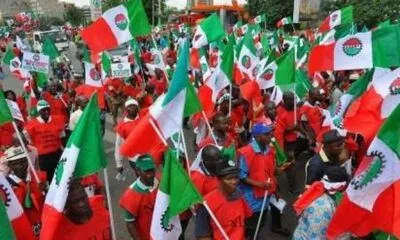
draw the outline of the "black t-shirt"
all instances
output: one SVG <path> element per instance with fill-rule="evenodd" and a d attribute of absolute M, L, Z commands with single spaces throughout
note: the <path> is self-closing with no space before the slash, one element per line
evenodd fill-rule
<path fill-rule="evenodd" d="M 332 168 L 336 168 L 340 171 L 342 171 L 347 174 L 345 168 L 341 167 L 340 163 L 327 160 L 324 161 L 319 152 L 318 154 L 314 155 L 309 161 L 306 168 L 306 185 L 310 185 L 316 181 L 320 181 L 323 177 L 328 169 Z"/>

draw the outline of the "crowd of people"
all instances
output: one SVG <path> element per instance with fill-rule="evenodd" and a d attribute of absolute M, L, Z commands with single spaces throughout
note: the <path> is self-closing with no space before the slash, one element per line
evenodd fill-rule
<path fill-rule="evenodd" d="M 258 229 L 264 226 L 270 210 L 272 232 L 295 239 L 325 239 L 328 225 L 354 170 L 359 164 L 367 146 L 362 136 L 350 133 L 344 134 L 323 124 L 327 109 L 334 105 L 354 81 L 354 75 L 361 76 L 363 71 L 322 72 L 318 78 L 308 80 L 314 85 L 304 99 L 300 99 L 291 91 L 284 92 L 280 103 L 273 100 L 273 88 L 260 91 L 261 100 L 255 101 L 244 98 L 239 85 L 233 83 L 231 91 L 228 87 L 219 93 L 214 112 L 207 117 L 213 129 L 201 137 L 195 117 L 185 119 L 185 128 L 194 130 L 195 141 L 185 143 L 197 153 L 196 160 L 188 167 L 184 152 L 176 146 L 183 167 L 190 172 L 191 180 L 209 205 L 209 209 L 200 204 L 180 214 L 183 240 L 190 219 L 194 219 L 194 232 L 186 233 L 199 239 L 225 239 L 221 227 L 230 239 L 256 239 L 268 239 Z M 0 172 L 6 176 L 32 226 L 35 237 L 39 239 L 45 197 L 68 139 L 89 102 L 89 97 L 84 90 L 84 80 L 74 78 L 66 66 L 60 64 L 53 66 L 54 77 L 49 79 L 43 88 L 38 87 L 36 74 L 26 81 L 23 92 L 18 94 L 10 90 L 3 89 L 5 99 L 17 103 L 24 119 L 14 119 L 24 141 L 19 141 L 13 126 L 10 122 L 0 126 Z M 123 209 L 126 228 L 132 239 L 151 239 L 150 229 L 163 161 L 163 153 L 156 155 L 150 153 L 128 158 L 121 154 L 120 147 L 129 136 L 137 123 L 148 111 L 157 98 L 168 91 L 168 84 L 174 71 L 180 44 L 191 37 L 183 33 L 175 38 L 169 33 L 155 38 L 157 44 L 162 50 L 167 69 L 155 69 L 154 74 L 146 67 L 146 63 L 152 63 L 154 57 L 151 53 L 152 39 L 142 39 L 139 43 L 141 50 L 141 71 L 126 79 L 107 77 L 104 81 L 104 104 L 99 104 L 104 135 L 106 115 L 111 116 L 116 137 L 114 157 L 118 180 L 123 180 L 130 171 L 126 171 L 124 161 L 128 161 L 133 171 L 135 180 L 119 198 L 119 205 Z M 57 239 L 111 239 L 109 213 L 105 206 L 105 188 L 99 176 L 95 174 L 71 182 L 61 229 L 57 229 Z M 281 199 L 278 175 L 283 175 L 287 179 L 289 191 L 297 199 L 292 206 L 299 218 L 294 233 L 282 226 L 282 210 L 277 202 Z M 306 161 L 304 190 L 297 182 L 296 168 L 300 161 Z M 219 56 L 218 45 L 207 51 L 209 64 L 212 69 L 217 67 Z M 203 86 L 202 71 L 194 69 L 188 72 L 191 81 L 195 87 Z M 29 170 L 28 159 L 32 159 L 40 181 L 35 180 Z M 284 54 L 289 48 L 281 38 L 277 54 Z M 226 154 L 226 148 L 235 148 L 235 154 Z M 15 47 L 16 55 L 22 58 L 22 53 Z M 276 159 L 282 155 L 286 158 L 282 163 Z M 21 144 L 26 145 L 28 150 L 27 155 Z M 309 41 L 302 34 L 303 41 Z"/>

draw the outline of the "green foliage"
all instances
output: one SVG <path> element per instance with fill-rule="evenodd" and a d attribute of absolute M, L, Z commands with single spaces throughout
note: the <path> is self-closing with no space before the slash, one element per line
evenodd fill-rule
<path fill-rule="evenodd" d="M 69 22 L 72 26 L 78 26 L 84 24 L 86 20 L 84 15 L 82 11 L 78 8 L 74 6 L 72 6 L 67 9 L 64 16 L 64 19 Z"/>
<path fill-rule="evenodd" d="M 267 26 L 274 28 L 279 20 L 285 17 L 292 16 L 293 14 L 293 0 L 248 0 L 247 3 L 246 8 L 250 15 L 254 17 L 264 13 L 267 18 Z"/>
<path fill-rule="evenodd" d="M 393 22 L 392 23 L 400 17 L 400 0 L 339 0 L 335 1 L 321 1 L 321 12 L 324 17 L 328 16 L 330 12 L 344 7 L 349 5 L 353 5 L 354 9 L 354 17 L 356 24 L 360 27 L 365 25 L 369 28 L 376 27 L 379 23 L 389 19 Z"/>

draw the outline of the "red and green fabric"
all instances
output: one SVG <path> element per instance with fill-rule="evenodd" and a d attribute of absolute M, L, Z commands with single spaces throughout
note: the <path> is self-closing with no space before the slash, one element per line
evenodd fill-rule
<path fill-rule="evenodd" d="M 221 91 L 232 83 L 233 75 L 233 66 L 234 60 L 233 45 L 233 41 L 234 40 L 230 39 L 227 46 L 226 46 L 221 58 L 221 62 L 213 73 L 203 86 L 201 86 L 198 93 L 201 104 L 207 116 L 210 116 L 214 110 L 215 105 L 218 97 Z"/>
<path fill-rule="evenodd" d="M 153 239 L 158 239 L 173 240 L 178 239 L 182 231 L 179 216 L 179 214 L 190 208 L 194 204 L 200 203 L 204 200 L 187 174 L 187 173 L 177 159 L 176 152 L 169 149 L 165 156 L 165 161 L 162 173 L 162 176 L 157 194 L 151 225 L 151 235 Z"/>
<path fill-rule="evenodd" d="M 327 32 L 335 27 L 340 25 L 352 23 L 353 21 L 353 6 L 349 6 L 344 8 L 333 12 L 323 21 L 319 28 L 319 32 Z"/>
<path fill-rule="evenodd" d="M 146 13 L 144 10 L 141 0 L 129 0 L 120 5 L 110 9 L 103 13 L 102 17 L 81 31 L 81 36 L 93 53 L 99 53 L 109 49 L 113 49 L 121 44 L 131 40 L 135 37 L 147 35 L 151 33 L 151 28 L 148 21 Z"/>
<path fill-rule="evenodd" d="M 398 104 L 400 103 L 400 98 L 398 97 L 400 86 L 400 69 L 395 69 L 397 70 L 387 72 L 383 71 L 383 75 L 377 76 L 372 79 L 367 90 L 355 101 L 351 104 L 346 113 L 343 122 L 344 128 L 350 132 L 360 134 L 363 136 L 366 143 L 370 143 L 378 131 L 380 127 Z M 374 74 L 379 74 L 376 68 Z"/>
<path fill-rule="evenodd" d="M 333 217 L 327 230 L 327 238 L 334 239 L 344 233 L 351 233 L 357 236 L 365 236 L 377 230 L 382 231 L 400 238 L 400 218 L 398 217 L 400 206 L 400 201 L 399 197 L 400 191 L 400 157 L 400 105 L 397 103 L 395 108 L 380 129 L 367 151 L 347 189 L 344 198 L 337 208 Z"/>
<path fill-rule="evenodd" d="M 295 48 L 289 51 L 277 59 L 269 64 L 264 68 L 259 76 L 256 81 L 260 88 L 260 89 L 264 89 L 276 86 L 279 86 L 291 84 L 295 82 Z"/>
<path fill-rule="evenodd" d="M 257 72 L 253 71 L 257 65 L 259 61 L 259 59 L 256 54 L 257 54 L 257 50 L 254 44 L 252 34 L 249 30 L 245 36 L 243 40 L 243 44 L 240 50 L 240 52 L 238 62 L 238 67 L 245 77 L 250 80 L 254 80 L 257 76 Z"/>
<path fill-rule="evenodd" d="M 46 198 L 42 218 L 43 225 L 40 240 L 49 240 L 54 239 L 54 235 L 61 226 L 59 224 L 62 219 L 64 214 L 65 206 L 69 191 L 69 186 L 71 179 L 84 177 L 96 173 L 107 166 L 107 160 L 102 139 L 100 119 L 100 113 L 97 101 L 97 97 L 95 93 L 91 98 L 69 139 L 62 155 L 59 161 Z"/>
<path fill-rule="evenodd" d="M 14 239 L 35 240 L 36 238 L 34 235 L 32 227 L 25 213 L 23 208 L 20 203 L 11 186 L 6 178 L 5 174 L 0 174 L 0 192 L 2 197 L 0 197 L 0 239 Z"/>
<path fill-rule="evenodd" d="M 284 18 L 283 18 L 276 23 L 277 28 L 280 28 L 286 25 L 293 24 L 293 22 L 292 17 L 286 17 Z"/>
<path fill-rule="evenodd" d="M 20 60 L 17 56 L 15 56 L 13 51 L 10 47 L 5 54 L 3 59 L 3 63 L 7 65 L 9 67 L 11 74 L 15 76 L 17 79 L 22 80 L 26 80 L 30 78 L 30 76 L 31 76 L 29 72 L 21 68 L 22 64 Z"/>
<path fill-rule="evenodd" d="M 197 27 L 196 31 L 193 38 L 192 43 L 193 48 L 199 48 L 205 46 L 210 43 L 214 41 L 216 41 L 222 38 L 226 34 L 223 26 L 217 14 L 214 13 L 202 21 L 201 22 Z"/>
<path fill-rule="evenodd" d="M 369 84 L 372 80 L 374 76 L 376 77 L 380 77 L 381 73 L 380 75 L 381 70 L 379 69 L 371 69 L 373 70 L 368 70 L 362 77 L 352 84 L 348 91 L 340 97 L 339 101 L 335 103 L 333 103 L 335 108 L 335 111 L 333 117 L 333 122 L 338 126 L 339 126 L 342 120 L 342 119 L 351 103 L 360 97 L 367 89 Z M 382 72 L 386 74 L 386 71 Z M 377 72 L 374 74 L 375 70 Z"/>
<path fill-rule="evenodd" d="M 390 25 L 392 26 L 377 29 L 373 31 L 355 34 L 347 36 L 333 43 L 325 45 L 320 45 L 313 48 L 310 55 L 309 66 L 309 73 L 331 70 L 337 71 L 340 70 L 346 70 L 370 68 L 375 67 L 387 67 L 400 66 L 400 42 L 398 37 L 400 34 L 400 25 Z"/>
<path fill-rule="evenodd" d="M 190 82 L 188 77 L 189 49 L 188 43 L 186 41 L 180 53 L 176 69 L 173 76 L 166 94 L 158 98 L 156 102 L 151 106 L 149 112 L 159 128 L 164 138 L 167 139 L 182 129 L 183 125 L 183 118 L 201 111 L 201 106 L 196 94 L 193 86 Z"/>

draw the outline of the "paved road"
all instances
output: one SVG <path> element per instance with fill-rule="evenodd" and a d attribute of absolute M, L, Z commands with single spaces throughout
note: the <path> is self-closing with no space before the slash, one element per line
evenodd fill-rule
<path fill-rule="evenodd" d="M 117 237 L 118 240 L 128 240 L 130 239 L 125 227 L 123 219 L 123 213 L 118 205 L 118 201 L 123 192 L 134 180 L 134 174 L 129 168 L 128 164 L 125 164 L 126 173 L 127 177 L 125 181 L 121 182 L 115 179 L 116 173 L 114 158 L 114 148 L 115 136 L 112 125 L 112 118 L 108 115 L 107 117 L 106 130 L 104 138 L 104 143 L 105 149 L 109 163 L 107 169 L 110 186 L 110 192 Z M 282 219 L 283 226 L 293 231 L 296 225 L 296 218 L 294 213 L 290 206 L 294 198 L 291 194 L 287 192 L 287 182 L 285 176 L 281 176 L 277 179 L 279 180 L 281 196 L 288 201 L 288 207 L 285 208 Z M 12 89 L 18 94 L 22 94 L 22 82 L 9 75 L 6 78 L 2 83 L 5 89 Z M 262 228 L 260 238 L 258 239 L 270 239 L 274 240 L 287 239 L 273 233 L 269 229 L 270 223 L 268 219 L 268 223 Z M 298 188 L 303 188 L 304 170 L 304 161 L 298 161 L 296 166 L 297 172 L 297 178 Z M 187 140 L 189 150 L 190 158 L 194 160 L 194 153 L 192 144 L 194 135 L 191 130 L 186 130 L 185 135 L 188 139 Z M 79 62 L 75 57 L 74 51 L 68 54 L 70 56 L 75 69 L 81 70 L 81 66 Z M 194 239 L 193 234 L 193 220 L 192 220 L 186 232 L 185 239 Z M 76 49 L 73 45 L 71 50 L 76 51 Z M 5 72 L 8 73 L 7 67 L 4 68 Z"/>

